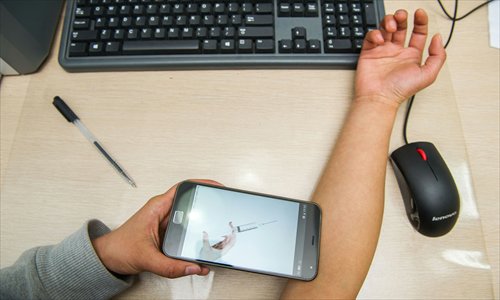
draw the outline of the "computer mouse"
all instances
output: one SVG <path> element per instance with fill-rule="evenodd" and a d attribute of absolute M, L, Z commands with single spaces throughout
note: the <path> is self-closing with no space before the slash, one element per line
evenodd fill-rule
<path fill-rule="evenodd" d="M 390 157 L 403 198 L 405 206 L 406 213 L 410 222 L 417 231 L 422 234 L 429 237 L 438 237 L 446 234 L 453 228 L 458 219 L 460 207 L 460 200 L 458 190 L 452 175 L 447 166 L 444 160 L 437 149 L 432 143 L 426 142 L 415 142 L 403 146 L 394 151 Z"/>

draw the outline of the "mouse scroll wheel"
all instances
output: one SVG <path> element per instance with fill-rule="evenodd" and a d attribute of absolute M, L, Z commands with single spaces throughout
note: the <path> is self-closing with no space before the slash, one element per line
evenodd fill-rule
<path fill-rule="evenodd" d="M 426 160 L 427 162 L 427 156 L 424 150 L 420 148 L 417 148 L 416 150 L 425 162 Z"/>

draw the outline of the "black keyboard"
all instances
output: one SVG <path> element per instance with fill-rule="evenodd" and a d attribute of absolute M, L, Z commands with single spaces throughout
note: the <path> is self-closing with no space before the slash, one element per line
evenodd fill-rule
<path fill-rule="evenodd" d="M 377 27 L 384 15 L 383 0 L 69 0 L 67 7 L 59 57 L 60 64 L 68 71 L 154 70 L 171 69 L 245 68 L 355 68 L 365 33 Z"/>

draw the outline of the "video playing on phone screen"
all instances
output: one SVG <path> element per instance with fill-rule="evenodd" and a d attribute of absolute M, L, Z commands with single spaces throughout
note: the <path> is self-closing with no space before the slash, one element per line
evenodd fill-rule
<path fill-rule="evenodd" d="M 317 266 L 317 256 L 319 240 L 319 210 L 315 204 L 284 199 L 187 182 L 182 184 L 177 193 L 163 247 L 165 254 L 182 259 L 218 265 L 237 269 L 308 280 L 315 277 Z"/>

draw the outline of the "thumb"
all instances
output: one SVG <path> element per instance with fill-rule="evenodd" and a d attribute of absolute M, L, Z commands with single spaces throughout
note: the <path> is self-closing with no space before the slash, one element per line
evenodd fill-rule
<path fill-rule="evenodd" d="M 442 41 L 442 37 L 437 33 L 432 39 L 429 48 L 429 55 L 426 60 L 422 69 L 424 72 L 427 79 L 426 85 L 430 85 L 436 78 L 446 59 L 446 52 L 443 45 Z"/>
<path fill-rule="evenodd" d="M 154 273 L 163 277 L 172 278 L 176 278 L 189 275 L 203 275 L 202 268 L 197 264 L 192 263 L 174 259 L 170 258 L 159 252 L 155 252 L 148 260 L 146 263 L 145 270 Z"/>

